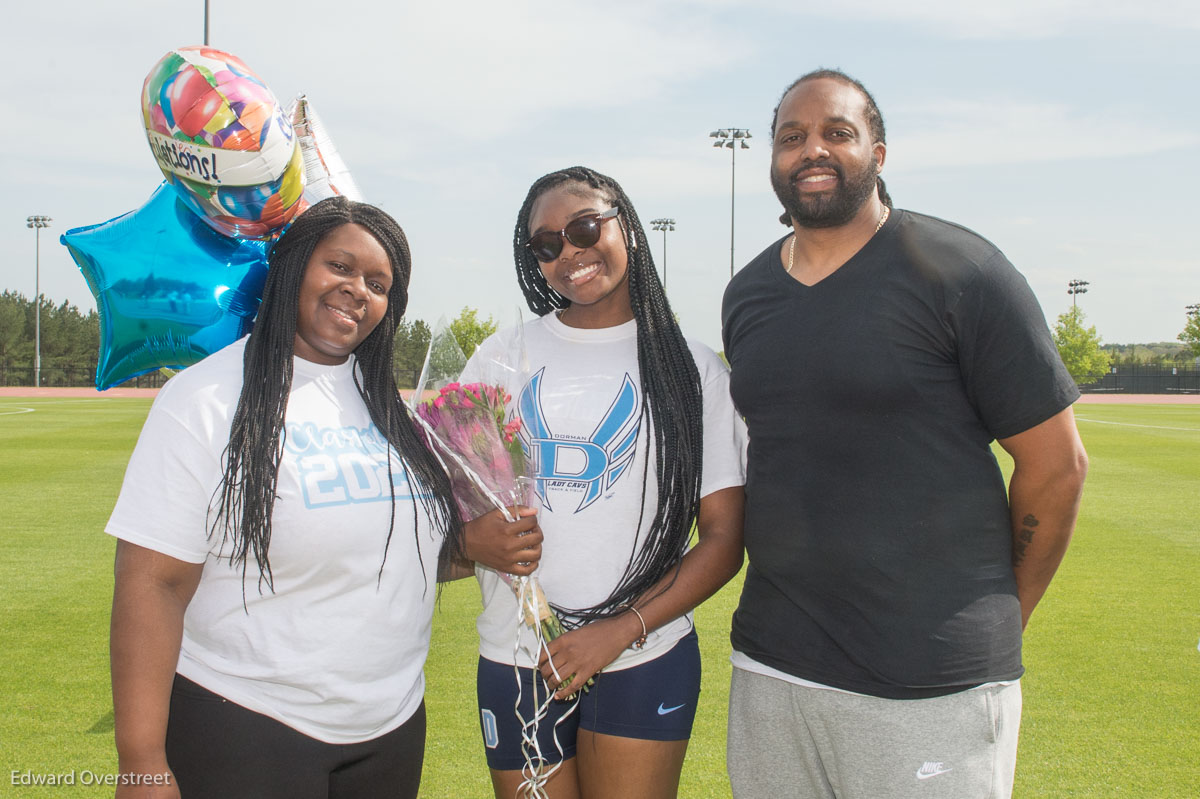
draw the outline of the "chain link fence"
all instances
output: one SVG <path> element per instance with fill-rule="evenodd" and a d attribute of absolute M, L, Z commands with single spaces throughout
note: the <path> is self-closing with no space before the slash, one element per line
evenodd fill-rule
<path fill-rule="evenodd" d="M 1140 364 L 1118 365 L 1110 367 L 1110 372 L 1097 382 L 1079 387 L 1082 393 L 1175 394 L 1185 393 L 1192 394 L 1200 393 L 1200 366 L 1193 364 L 1161 365 Z"/>

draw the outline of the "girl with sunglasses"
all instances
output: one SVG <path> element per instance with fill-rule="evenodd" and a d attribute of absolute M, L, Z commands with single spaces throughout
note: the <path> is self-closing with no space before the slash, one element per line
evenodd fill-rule
<path fill-rule="evenodd" d="M 711 350 L 682 336 L 655 270 L 644 230 L 630 201 L 616 181 L 586 168 L 574 167 L 545 176 L 533 184 L 520 211 L 513 240 L 517 277 L 530 309 L 540 316 L 521 330 L 531 369 L 509 389 L 523 424 L 523 443 L 534 467 L 544 545 L 538 574 L 548 600 L 569 628 L 535 663 L 536 642 L 520 623 L 513 593 L 486 567 L 476 566 L 485 606 L 477 624 L 481 637 L 478 684 L 482 729 L 496 797 L 511 799 L 527 785 L 526 763 L 549 776 L 540 795 L 560 799 L 608 797 L 675 798 L 699 694 L 700 657 L 690 611 L 734 576 L 741 566 L 745 431 L 729 399 L 727 369 Z M 501 360 L 513 331 L 504 331 L 484 342 L 468 364 L 463 381 L 478 380 L 491 360 Z M 537 740 L 522 742 L 521 722 L 514 710 L 520 692 L 520 719 L 532 719 L 535 674 L 539 700 L 550 686 L 559 686 L 548 716 L 539 722 Z M 694 524 L 698 539 L 688 546 Z"/>

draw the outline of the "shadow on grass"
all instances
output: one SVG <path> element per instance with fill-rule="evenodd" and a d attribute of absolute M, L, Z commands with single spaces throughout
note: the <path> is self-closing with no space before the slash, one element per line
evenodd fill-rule
<path fill-rule="evenodd" d="M 112 710 L 110 710 L 98 719 L 87 731 L 88 734 L 102 734 L 114 731 L 114 715 Z"/>

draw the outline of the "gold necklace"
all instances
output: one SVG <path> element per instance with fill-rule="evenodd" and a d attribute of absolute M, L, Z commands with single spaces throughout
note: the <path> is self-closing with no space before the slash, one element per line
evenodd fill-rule
<path fill-rule="evenodd" d="M 789 256 L 787 270 L 785 271 L 790 275 L 792 271 L 796 238 L 794 232 L 789 247 Z M 890 208 L 885 205 L 878 223 L 872 235 L 878 233 L 889 217 L 890 213 Z"/>

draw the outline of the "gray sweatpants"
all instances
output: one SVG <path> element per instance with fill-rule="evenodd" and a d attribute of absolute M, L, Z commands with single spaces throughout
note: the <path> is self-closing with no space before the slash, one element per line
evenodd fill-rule
<path fill-rule="evenodd" d="M 931 699 L 893 700 L 805 686 L 733 668 L 728 727 L 727 763 L 734 799 L 1007 799 L 1011 797 L 1022 702 L 1019 683 L 981 687 Z"/>

